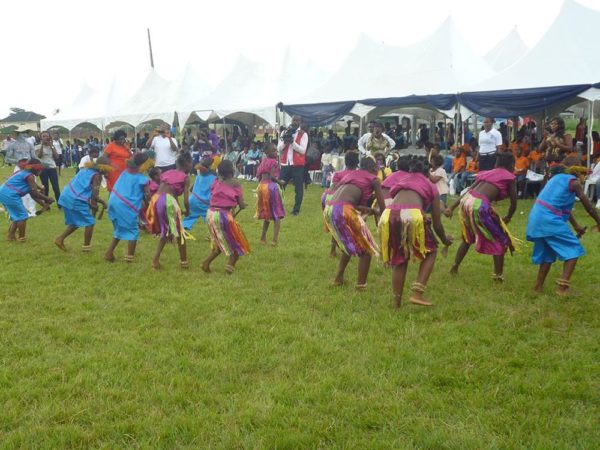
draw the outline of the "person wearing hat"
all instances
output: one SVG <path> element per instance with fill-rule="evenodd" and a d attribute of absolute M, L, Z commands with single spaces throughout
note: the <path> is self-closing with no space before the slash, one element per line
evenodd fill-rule
<path fill-rule="evenodd" d="M 15 139 L 6 145 L 6 149 L 5 162 L 9 164 L 14 164 L 15 168 L 13 174 L 21 170 L 18 163 L 22 161 L 26 161 L 32 159 L 36 159 L 34 147 L 28 140 L 28 132 L 32 130 L 25 125 L 21 125 L 14 130 L 15 135 Z M 28 213 L 29 217 L 32 218 L 36 216 L 36 201 L 28 194 L 22 197 L 23 204 Z"/>
<path fill-rule="evenodd" d="M 395 146 L 395 141 L 386 134 L 383 133 L 383 125 L 379 122 L 372 122 L 372 132 L 364 134 L 358 141 L 358 148 L 361 156 L 370 156 L 377 152 L 383 152 L 386 156 Z"/>
<path fill-rule="evenodd" d="M 161 169 L 161 172 L 165 172 L 176 168 L 176 163 L 179 151 L 176 141 L 172 137 L 168 126 L 165 125 L 157 129 L 155 135 L 149 143 L 148 148 L 154 150 L 156 154 L 156 166 Z"/>
<path fill-rule="evenodd" d="M 31 159 L 20 162 L 20 170 L 14 173 L 0 187 L 0 203 L 5 207 L 10 219 L 10 224 L 7 236 L 7 241 L 14 241 L 25 242 L 26 223 L 29 217 L 29 215 L 21 200 L 24 195 L 32 195 L 35 200 L 43 206 L 43 211 L 48 209 L 49 206 L 54 200 L 44 195 L 39 191 L 35 181 L 35 176 L 39 174 L 44 168 L 38 159 Z M 18 230 L 19 238 L 15 237 Z"/>

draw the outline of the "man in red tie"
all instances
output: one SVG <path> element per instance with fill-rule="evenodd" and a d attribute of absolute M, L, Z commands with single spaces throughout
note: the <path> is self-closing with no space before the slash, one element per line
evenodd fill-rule
<path fill-rule="evenodd" d="M 308 134 L 301 129 L 302 120 L 300 116 L 296 115 L 292 117 L 292 125 L 281 133 L 277 149 L 280 155 L 280 163 L 281 167 L 280 174 L 280 179 L 286 187 L 292 178 L 295 188 L 295 203 L 292 211 L 292 215 L 299 215 L 304 193 L 304 175 L 305 157 L 308 144 Z"/>

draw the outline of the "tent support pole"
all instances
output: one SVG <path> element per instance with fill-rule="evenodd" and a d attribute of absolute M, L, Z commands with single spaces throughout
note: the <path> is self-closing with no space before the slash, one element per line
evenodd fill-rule
<path fill-rule="evenodd" d="M 591 167 L 591 157 L 593 153 L 593 142 L 592 135 L 594 119 L 594 113 L 593 115 L 594 105 L 594 100 L 590 100 L 588 103 L 589 108 L 588 115 L 588 135 L 586 151 L 587 151 L 587 168 Z"/>
<path fill-rule="evenodd" d="M 225 144 L 225 148 L 226 154 L 228 151 L 227 132 L 226 127 L 225 121 L 225 117 L 223 117 L 223 131 Z"/>
<path fill-rule="evenodd" d="M 460 107 L 459 109 L 459 104 L 458 102 L 455 104 L 454 125 L 455 143 L 458 148 L 462 145 L 462 128 L 458 127 L 462 127 L 462 122 L 458 119 L 460 119 L 459 115 Z M 447 148 L 448 151 L 450 151 L 450 148 Z M 459 128 L 461 131 L 459 134 Z"/>

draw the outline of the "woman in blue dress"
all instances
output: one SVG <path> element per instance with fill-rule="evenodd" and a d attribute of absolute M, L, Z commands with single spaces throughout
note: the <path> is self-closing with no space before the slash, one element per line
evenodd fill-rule
<path fill-rule="evenodd" d="M 26 223 L 29 217 L 28 213 L 23 204 L 22 197 L 28 194 L 43 207 L 42 211 L 48 210 L 49 206 L 54 200 L 44 195 L 39 191 L 35 182 L 35 176 L 40 174 L 44 168 L 38 159 L 31 159 L 28 161 L 24 160 L 19 162 L 21 170 L 16 172 L 7 179 L 5 183 L 0 186 L 0 201 L 4 206 L 10 217 L 10 224 L 6 240 L 13 241 L 25 242 Z M 18 240 L 16 237 L 17 230 L 19 235 Z"/>
<path fill-rule="evenodd" d="M 137 153 L 128 163 L 128 167 L 121 173 L 114 186 L 108 202 L 108 214 L 113 226 L 113 238 L 104 258 L 111 263 L 115 261 L 114 251 L 121 240 L 128 241 L 127 253 L 124 262 L 133 263 L 137 241 L 139 237 L 139 219 L 144 217 L 143 203 L 150 200 L 150 191 L 149 186 L 150 178 L 144 173 L 153 166 L 154 160 L 149 158 L 148 153 Z"/>
<path fill-rule="evenodd" d="M 595 230 L 600 232 L 600 217 L 584 193 L 581 183 L 588 171 L 586 167 L 581 167 L 579 157 L 566 157 L 561 164 L 551 169 L 551 178 L 539 194 L 529 215 L 526 233 L 527 240 L 534 243 L 532 258 L 533 264 L 540 265 L 534 290 L 541 293 L 547 276 L 552 265 L 557 259 L 564 262 L 561 278 L 556 281 L 557 286 L 556 294 L 562 296 L 568 295 L 570 286 L 570 279 L 574 271 L 578 258 L 584 255 L 585 251 L 578 239 L 585 233 L 586 229 L 578 224 L 572 214 L 575 197 L 579 198 L 586 211 L 596 222 Z M 571 231 L 567 222 L 570 222 L 575 232 Z"/>
<path fill-rule="evenodd" d="M 100 198 L 99 191 L 102 179 L 102 175 L 111 171 L 112 167 L 107 157 L 103 156 L 97 159 L 95 163 L 91 162 L 78 172 L 75 176 L 67 185 L 62 193 L 58 204 L 63 208 L 64 218 L 66 228 L 64 232 L 53 241 L 57 247 L 63 251 L 67 250 L 64 244 L 64 240 L 76 230 L 79 228 L 85 228 L 84 235 L 84 243 L 81 250 L 88 253 L 91 249 L 91 243 L 95 222 L 95 213 L 93 216 L 92 211 L 95 212 L 100 204 L 106 207 L 106 202 Z"/>
<path fill-rule="evenodd" d="M 210 188 L 214 181 L 217 177 L 216 172 L 216 168 L 220 162 L 220 157 L 215 157 L 205 156 L 197 167 L 198 173 L 189 198 L 190 208 L 190 215 L 184 218 L 183 222 L 185 230 L 190 231 L 200 217 L 206 223 L 206 215 L 210 201 Z"/>

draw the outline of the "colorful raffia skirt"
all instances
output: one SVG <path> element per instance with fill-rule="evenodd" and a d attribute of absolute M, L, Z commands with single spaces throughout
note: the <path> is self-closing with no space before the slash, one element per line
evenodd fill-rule
<path fill-rule="evenodd" d="M 344 202 L 327 202 L 323 213 L 326 225 L 339 247 L 349 256 L 362 256 L 368 254 L 378 256 L 379 250 L 368 227 L 358 210 L 356 210 L 352 204 Z"/>
<path fill-rule="evenodd" d="M 321 197 L 321 207 L 322 211 L 324 211 L 327 203 L 330 202 L 333 196 L 333 192 L 329 189 L 326 189 L 323 193 Z M 324 229 L 325 233 L 329 232 L 326 221 L 325 222 L 325 218 L 323 215 L 324 222 L 323 220 Z"/>
<path fill-rule="evenodd" d="M 262 182 L 258 184 L 257 192 L 256 213 L 255 218 L 270 221 L 272 220 L 277 221 L 285 217 L 285 212 L 283 202 L 283 198 L 281 189 L 278 183 L 270 181 L 271 182 Z"/>
<path fill-rule="evenodd" d="M 404 264 L 411 260 L 423 261 L 428 253 L 435 252 L 438 245 L 431 228 L 431 220 L 423 212 L 419 205 L 412 205 L 392 204 L 383 211 L 378 227 L 381 243 L 381 253 L 383 262 L 395 266 Z"/>
<path fill-rule="evenodd" d="M 466 243 L 476 245 L 476 251 L 483 254 L 492 255 L 503 255 L 508 248 L 512 252 L 518 244 L 518 240 L 511 235 L 507 227 L 485 196 L 476 192 L 472 191 L 465 194 L 460 202 L 460 218 L 463 238 Z"/>
<path fill-rule="evenodd" d="M 170 241 L 175 239 L 182 243 L 187 239 L 192 237 L 184 230 L 182 211 L 176 198 L 170 194 L 166 193 L 155 193 L 151 199 L 147 210 L 148 228 L 153 235 L 168 239 Z"/>
<path fill-rule="evenodd" d="M 231 210 L 227 209 L 218 209 L 208 208 L 206 219 L 209 229 L 212 246 L 214 250 L 219 250 L 226 255 L 229 256 L 236 253 L 241 257 L 250 253 L 250 245 L 243 231 L 233 215 Z"/>

